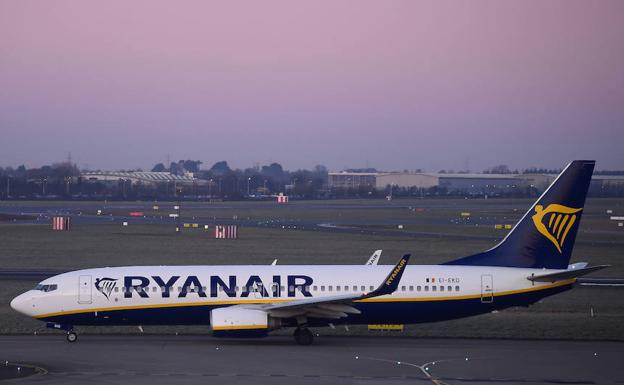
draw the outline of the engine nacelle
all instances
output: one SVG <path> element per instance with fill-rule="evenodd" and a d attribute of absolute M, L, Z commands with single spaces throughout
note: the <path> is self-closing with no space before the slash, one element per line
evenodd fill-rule
<path fill-rule="evenodd" d="M 256 337 L 266 337 L 269 331 L 279 326 L 279 319 L 272 318 L 265 312 L 261 310 L 243 308 L 237 306 L 218 308 L 211 311 L 210 320 L 214 337 L 239 337 L 243 338 Z"/>

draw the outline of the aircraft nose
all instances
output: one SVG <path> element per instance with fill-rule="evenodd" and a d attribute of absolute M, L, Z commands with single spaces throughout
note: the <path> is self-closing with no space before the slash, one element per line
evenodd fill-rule
<path fill-rule="evenodd" d="M 23 314 L 30 315 L 29 313 L 29 309 L 28 305 L 29 299 L 25 292 L 24 294 L 19 295 L 13 299 L 10 303 L 11 308 L 12 308 L 16 311 Z"/>

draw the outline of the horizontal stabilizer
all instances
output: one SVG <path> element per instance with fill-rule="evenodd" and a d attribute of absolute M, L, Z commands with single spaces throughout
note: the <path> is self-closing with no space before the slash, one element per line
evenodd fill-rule
<path fill-rule="evenodd" d="M 540 275 L 534 275 L 527 277 L 528 280 L 536 282 L 553 282 L 567 279 L 576 278 L 583 276 L 592 272 L 600 270 L 611 266 L 609 265 L 596 265 L 598 266 L 587 267 L 583 268 L 571 269 L 566 270 L 555 273 Z"/>

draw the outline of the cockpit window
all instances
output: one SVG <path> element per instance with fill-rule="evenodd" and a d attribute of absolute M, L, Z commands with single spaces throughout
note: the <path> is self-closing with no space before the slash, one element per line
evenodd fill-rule
<path fill-rule="evenodd" d="M 57 284 L 39 284 L 32 290 L 37 290 L 45 292 L 49 292 L 57 290 L 58 287 Z"/>

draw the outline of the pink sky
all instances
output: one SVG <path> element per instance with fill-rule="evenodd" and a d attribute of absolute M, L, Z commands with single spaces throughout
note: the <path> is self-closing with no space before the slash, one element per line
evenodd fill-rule
<path fill-rule="evenodd" d="M 81 166 L 106 169 L 140 167 L 147 168 L 166 159 L 199 159 L 209 165 L 223 158 L 238 168 L 277 160 L 290 169 L 324 164 L 333 169 L 370 165 L 382 169 L 481 169 L 502 163 L 515 167 L 541 166 L 560 167 L 572 158 L 596 158 L 600 168 L 624 168 L 624 1 L 310 1 L 229 1 L 219 2 L 103 1 L 1 1 L 0 7 L 0 166 L 22 164 L 35 166 L 63 159 L 69 150 Z"/>

